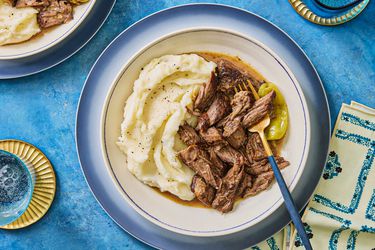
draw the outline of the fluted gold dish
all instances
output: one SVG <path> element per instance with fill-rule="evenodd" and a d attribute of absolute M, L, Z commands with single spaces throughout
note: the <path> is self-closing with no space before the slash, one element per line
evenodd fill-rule
<path fill-rule="evenodd" d="M 342 24 L 347 22 L 353 19 L 359 15 L 365 8 L 368 4 L 370 0 L 364 0 L 360 2 L 356 5 L 349 9 L 347 9 L 341 13 L 337 14 L 332 13 L 332 17 L 324 17 L 319 14 L 314 12 L 306 3 L 306 1 L 302 0 L 288 0 L 297 13 L 301 16 L 307 20 L 316 24 L 327 26 L 333 26 Z M 330 12 L 324 13 L 326 14 Z M 320 9 L 322 11 L 324 10 Z"/>
<path fill-rule="evenodd" d="M 16 220 L 9 224 L 0 227 L 3 229 L 17 229 L 26 227 L 36 222 L 44 216 L 52 204 L 56 190 L 56 179 L 54 170 L 48 158 L 36 147 L 28 143 L 18 140 L 0 140 L 0 149 L 7 151 L 16 155 L 26 164 L 33 168 L 35 176 L 35 183 L 31 201 L 25 212 Z"/>

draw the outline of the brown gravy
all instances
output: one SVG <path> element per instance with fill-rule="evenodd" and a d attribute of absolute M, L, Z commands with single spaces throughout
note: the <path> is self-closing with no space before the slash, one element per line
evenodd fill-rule
<path fill-rule="evenodd" d="M 179 204 L 186 206 L 204 208 L 211 208 L 207 206 L 206 206 L 197 199 L 196 198 L 190 201 L 186 201 L 181 199 L 169 192 L 163 192 L 159 190 L 161 189 L 154 187 L 151 188 L 156 192 L 157 192 L 164 197 Z"/>

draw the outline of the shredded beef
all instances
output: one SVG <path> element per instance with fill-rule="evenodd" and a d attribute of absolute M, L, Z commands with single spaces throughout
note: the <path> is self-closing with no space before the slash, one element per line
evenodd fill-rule
<path fill-rule="evenodd" d="M 247 138 L 247 135 L 245 130 L 242 126 L 241 122 L 238 118 L 233 120 L 229 121 L 225 124 L 224 128 L 224 132 L 223 135 L 231 145 L 233 147 L 236 149 L 240 148 L 245 142 Z"/>
<path fill-rule="evenodd" d="M 267 158 L 267 155 L 265 151 L 260 137 L 258 133 L 250 133 L 246 145 L 245 149 L 246 155 L 250 163 L 254 162 L 255 161 L 259 161 L 264 159 Z"/>
<path fill-rule="evenodd" d="M 246 166 L 245 171 L 250 174 L 256 176 L 266 172 L 272 171 L 272 168 L 268 160 L 269 159 L 262 159 L 264 160 L 257 161 L 248 166 Z M 279 169 L 283 169 L 291 164 L 282 157 L 275 157 L 275 159 Z"/>
<path fill-rule="evenodd" d="M 224 140 L 224 139 L 220 130 L 215 127 L 211 127 L 206 130 L 200 130 L 199 133 L 202 139 L 207 143 L 211 145 L 218 144 L 226 143 Z"/>
<path fill-rule="evenodd" d="M 218 145 L 214 147 L 215 152 L 220 159 L 224 162 L 229 164 L 233 166 L 237 164 L 237 165 L 241 165 L 245 164 L 245 159 L 242 153 L 236 150 L 229 145 Z"/>
<path fill-rule="evenodd" d="M 270 171 L 261 174 L 257 176 L 253 182 L 252 186 L 251 188 L 247 188 L 244 192 L 243 197 L 253 196 L 262 191 L 266 189 L 271 185 L 274 175 L 272 171 Z"/>
<path fill-rule="evenodd" d="M 178 132 L 179 135 L 181 140 L 187 145 L 192 145 L 197 144 L 197 145 L 201 143 L 201 139 L 197 133 L 194 128 L 187 124 L 183 124 L 185 125 L 180 126 Z"/>
<path fill-rule="evenodd" d="M 250 109 L 254 102 L 254 98 L 251 92 L 249 91 L 241 91 L 237 93 L 236 93 L 233 98 L 231 102 L 232 109 L 232 113 L 230 114 L 230 118 L 233 119 L 240 115 L 245 113 L 246 111 Z"/>
<path fill-rule="evenodd" d="M 206 112 L 201 115 L 198 119 L 198 124 L 196 128 L 198 130 L 205 130 L 210 127 L 212 126 L 227 115 L 230 111 L 230 106 L 229 102 L 228 97 L 222 94 L 217 94 L 213 102 Z"/>
<path fill-rule="evenodd" d="M 211 148 L 208 148 L 209 156 L 210 154 L 210 159 L 212 163 L 215 167 L 216 168 L 218 173 L 220 177 L 222 177 L 226 174 L 228 170 L 228 166 L 220 160 L 216 153 L 214 148 L 213 147 L 209 147 Z"/>
<path fill-rule="evenodd" d="M 236 198 L 237 190 L 242 179 L 244 174 L 243 167 L 244 166 L 236 164 L 231 168 L 222 180 L 222 184 L 220 188 L 217 192 L 215 198 L 212 203 L 212 207 L 222 212 L 222 213 L 226 213 L 232 210 Z"/>
<path fill-rule="evenodd" d="M 244 193 L 245 190 L 252 187 L 253 177 L 245 172 L 242 180 L 240 184 L 239 185 L 237 192 L 237 196 L 242 197 Z"/>
<path fill-rule="evenodd" d="M 198 175 L 195 175 L 193 178 L 192 182 L 191 187 L 192 192 L 194 193 L 197 199 L 207 206 L 211 206 L 212 202 L 215 197 L 215 189 L 206 183 L 204 179 Z"/>
<path fill-rule="evenodd" d="M 193 170 L 199 175 L 205 179 L 205 181 L 216 189 L 220 188 L 222 182 L 218 173 L 215 167 L 210 160 L 209 156 L 207 152 L 201 149 L 196 145 L 192 145 L 182 150 L 178 154 L 178 156 L 182 162 Z"/>
<path fill-rule="evenodd" d="M 212 71 L 210 80 L 201 87 L 197 96 L 194 103 L 194 109 L 196 109 L 202 112 L 211 104 L 214 98 L 216 93 L 217 83 L 217 78 L 215 72 L 213 72 Z"/>
<path fill-rule="evenodd" d="M 233 63 L 225 59 L 221 59 L 217 64 L 218 66 L 219 90 L 229 94 L 234 94 L 235 90 L 235 89 L 239 84 L 243 84 L 243 83 L 247 84 L 247 80 L 251 80 L 250 81 L 257 90 L 263 82 L 258 81 L 241 70 L 236 67 Z"/>
<path fill-rule="evenodd" d="M 275 93 L 276 92 L 272 91 L 271 92 L 263 97 L 256 101 L 252 107 L 243 118 L 242 122 L 244 127 L 249 128 L 258 123 L 262 120 L 265 116 L 270 114 L 273 107 L 272 102 L 275 97 Z"/>
<path fill-rule="evenodd" d="M 39 12 L 38 17 L 38 22 L 41 27 L 42 28 L 46 28 L 57 25 L 65 23 L 73 19 L 73 10 L 72 6 L 69 2 L 61 0 L 61 1 L 54 0 L 50 0 L 50 5 L 44 8 Z"/>
<path fill-rule="evenodd" d="M 218 62 L 217 74 L 213 72 L 209 81 L 201 87 L 193 106 L 194 110 L 187 109 L 192 114 L 198 116 L 198 122 L 195 129 L 187 124 L 180 126 L 178 133 L 181 139 L 188 147 L 177 154 L 184 164 L 191 168 L 197 174 L 193 177 L 191 188 L 197 199 L 207 206 L 211 206 L 223 213 L 230 212 L 233 208 L 236 198 L 252 196 L 266 189 L 271 185 L 274 175 L 271 166 L 268 161 L 262 142 L 258 133 L 252 133 L 247 130 L 269 115 L 272 119 L 273 101 L 276 93 L 273 91 L 256 101 L 251 91 L 242 91 L 235 93 L 235 89 L 238 84 L 248 84 L 247 80 L 251 81 L 256 90 L 262 84 L 243 72 L 232 63 L 224 59 Z M 280 169 L 286 168 L 290 164 L 282 157 L 274 156 Z"/>

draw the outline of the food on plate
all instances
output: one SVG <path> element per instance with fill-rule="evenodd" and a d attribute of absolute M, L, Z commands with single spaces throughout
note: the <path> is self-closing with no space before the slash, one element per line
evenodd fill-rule
<path fill-rule="evenodd" d="M 134 83 L 133 92 L 126 102 L 118 145 L 127 157 L 127 167 L 139 180 L 164 192 L 166 191 L 185 201 L 198 200 L 207 207 L 211 207 L 223 213 L 232 211 L 237 200 L 255 195 L 267 189 L 272 183 L 274 176 L 259 135 L 248 130 L 268 115 L 271 117 L 271 123 L 267 131 L 268 140 L 279 140 L 283 138 L 287 130 L 288 112 L 286 102 L 276 85 L 270 83 L 249 65 L 237 58 L 222 54 L 207 52 L 199 52 L 179 55 L 168 55 L 154 59 L 142 69 L 138 79 Z M 279 155 L 277 148 L 273 147 L 276 161 L 280 169 L 287 167 L 290 163 Z M 259 94 L 261 98 L 256 101 L 252 92 L 242 87 L 249 82 Z"/>
<path fill-rule="evenodd" d="M 73 7 L 89 1 L 87 0 L 0 0 L 0 45 L 20 43 L 28 40 L 37 34 L 50 27 L 66 23 L 73 19 Z"/>
<path fill-rule="evenodd" d="M 33 8 L 14 8 L 8 4 L 5 3 L 4 0 L 0 0 L 0 45 L 10 44 L 13 43 L 17 43 L 28 40 L 33 36 L 41 31 L 38 25 L 37 21 L 37 17 L 38 11 Z"/>
<path fill-rule="evenodd" d="M 46 28 L 65 23 L 73 19 L 73 8 L 72 6 L 69 2 L 65 1 L 61 1 L 53 0 L 51 1 L 50 1 L 49 5 L 40 10 L 38 16 L 38 22 L 41 28 Z"/>
<path fill-rule="evenodd" d="M 194 99 L 203 83 L 209 81 L 216 66 L 215 63 L 205 61 L 201 56 L 193 55 L 169 55 L 154 59 L 144 67 L 134 85 L 133 93 L 127 100 L 124 112 L 124 120 L 121 126 L 121 136 L 117 145 L 126 153 L 129 171 L 135 175 L 138 179 L 151 186 L 157 187 L 162 191 L 167 191 L 184 200 L 194 200 L 194 195 L 190 188 L 194 174 L 193 170 L 180 162 L 176 156 L 178 151 L 184 147 L 177 134 L 180 125 L 186 122 L 193 126 L 196 122 L 196 118 L 188 112 L 187 107 L 192 105 Z"/>

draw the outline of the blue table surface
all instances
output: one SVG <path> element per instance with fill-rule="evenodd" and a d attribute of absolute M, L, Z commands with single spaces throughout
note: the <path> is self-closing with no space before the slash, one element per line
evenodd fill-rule
<path fill-rule="evenodd" d="M 57 192 L 53 205 L 43 219 L 28 228 L 12 231 L 0 230 L 0 249 L 124 249 L 145 249 L 150 248 L 126 233 L 111 220 L 102 209 L 91 193 L 80 169 L 75 146 L 75 118 L 78 99 L 86 77 L 95 60 L 106 46 L 123 30 L 136 21 L 156 11 L 169 7 L 194 1 L 162 0 L 155 1 L 141 0 L 118 0 L 111 14 L 105 24 L 92 40 L 80 51 L 68 60 L 53 68 L 35 75 L 18 79 L 0 81 L 0 139 L 13 138 L 24 140 L 37 146 L 48 156 L 54 166 L 57 176 Z M 349 23 L 336 27 L 323 27 L 305 21 L 291 7 L 287 0 L 262 1 L 258 0 L 223 0 L 213 2 L 233 5 L 253 12 L 272 22 L 288 33 L 302 48 L 312 61 L 320 75 L 328 96 L 333 123 L 343 102 L 348 103 L 353 100 L 375 108 L 375 7 L 372 1 L 361 15 Z"/>

